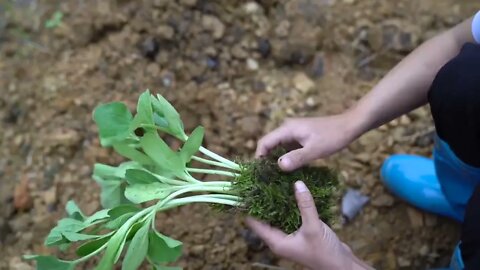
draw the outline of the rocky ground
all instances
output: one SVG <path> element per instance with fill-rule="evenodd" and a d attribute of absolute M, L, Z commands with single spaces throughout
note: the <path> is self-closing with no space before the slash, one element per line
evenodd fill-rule
<path fill-rule="evenodd" d="M 205 0 L 101 1 L 17 1 L 14 5 L 0 0 L 0 131 L 0 269 L 33 269 L 19 257 L 27 253 L 57 253 L 42 246 L 43 239 L 59 217 L 64 216 L 64 204 L 72 198 L 89 214 L 99 209 L 99 189 L 90 176 L 94 162 L 119 163 L 119 157 L 100 147 L 90 112 L 98 103 L 116 100 L 127 101 L 133 109 L 139 93 L 147 88 L 165 95 L 180 112 L 189 131 L 199 124 L 206 128 L 206 147 L 226 156 L 252 158 L 257 138 L 280 124 L 285 117 L 339 113 L 368 91 L 394 64 L 424 40 L 469 16 L 480 8 L 479 2 L 462 0 L 387 1 L 377 0 L 307 0 L 209 1 Z M 458 224 L 421 212 L 392 197 L 379 181 L 378 170 L 384 157 L 397 152 L 430 155 L 433 131 L 428 108 L 421 108 L 363 136 L 348 148 L 325 162 L 340 169 L 345 185 L 360 189 L 372 201 L 352 223 L 333 227 L 360 257 L 379 269 L 417 269 L 445 265 L 458 238 Z M 187 269 L 277 269 L 293 269 L 298 266 L 274 257 L 244 226 L 241 218 L 214 213 L 204 205 L 195 205 L 168 212 L 161 217 L 158 225 L 162 230 L 185 243 L 185 252 L 179 264 Z M 45 23 L 57 10 L 64 17 L 50 28 L 45 28 Z"/>

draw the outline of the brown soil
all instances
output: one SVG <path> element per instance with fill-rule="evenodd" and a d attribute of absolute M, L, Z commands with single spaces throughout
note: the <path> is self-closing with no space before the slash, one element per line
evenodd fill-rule
<path fill-rule="evenodd" d="M 94 162 L 118 163 L 121 159 L 108 150 L 100 148 L 91 112 L 98 103 L 116 100 L 126 101 L 133 109 L 139 93 L 148 88 L 167 97 L 180 112 L 189 131 L 200 123 L 205 127 L 208 148 L 229 157 L 252 158 L 257 138 L 281 123 L 286 116 L 323 115 L 341 112 L 369 90 L 394 64 L 421 42 L 468 17 L 480 8 L 476 1 L 440 0 L 409 1 L 355 0 L 260 0 L 256 2 L 208 0 L 98 1 L 25 1 L 0 10 L 0 182 L 0 269 L 32 269 L 19 258 L 26 253 L 57 253 L 42 246 L 43 239 L 57 220 L 65 214 L 63 208 L 68 199 L 73 199 L 89 214 L 99 208 L 99 188 L 90 177 Z M 334 227 L 356 254 L 379 269 L 423 269 L 427 267 L 445 265 L 458 238 L 458 225 L 445 219 L 420 212 L 393 198 L 380 182 L 378 171 L 383 159 L 390 154 L 401 152 L 430 155 L 432 141 L 432 122 L 427 108 L 421 108 L 362 137 L 348 148 L 326 162 L 340 168 L 345 185 L 358 188 L 373 200 L 351 224 Z M 240 217 L 216 214 L 203 205 L 194 205 L 171 211 L 161 216 L 158 226 L 162 231 L 185 242 L 185 252 L 179 264 L 187 269 L 260 269 L 265 265 L 294 269 L 295 265 L 274 257 L 244 226 Z M 65 15 L 57 27 L 46 29 L 43 24 L 57 10 Z M 9 1 L 0 1 L 4 7 Z M 90 264 L 82 269 L 92 269 Z"/>

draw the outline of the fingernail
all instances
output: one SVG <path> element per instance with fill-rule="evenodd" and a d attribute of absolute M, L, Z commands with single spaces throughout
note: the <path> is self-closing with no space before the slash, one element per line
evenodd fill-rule
<path fill-rule="evenodd" d="M 296 191 L 300 193 L 308 191 L 308 189 L 304 183 L 303 181 L 298 181 L 296 182 L 295 183 L 295 187 Z"/>

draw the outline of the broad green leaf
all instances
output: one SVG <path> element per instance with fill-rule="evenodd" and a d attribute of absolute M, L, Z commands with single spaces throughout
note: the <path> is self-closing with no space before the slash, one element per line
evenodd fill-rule
<path fill-rule="evenodd" d="M 184 177 L 185 164 L 181 159 L 179 154 L 171 149 L 160 137 L 157 132 L 148 132 L 140 139 L 140 143 L 143 150 L 158 166 L 165 169 L 165 170 L 173 172 L 176 176 L 180 177 Z"/>
<path fill-rule="evenodd" d="M 108 209 L 108 214 L 113 220 L 113 218 L 117 218 L 127 213 L 134 213 L 139 211 L 141 209 L 136 206 L 131 204 L 125 204 L 127 205 L 122 205 L 116 206 L 116 207 L 109 210 Z"/>
<path fill-rule="evenodd" d="M 130 125 L 130 131 L 132 132 L 137 128 L 143 125 L 154 125 L 153 112 L 152 108 L 150 91 L 146 90 L 145 92 L 141 94 L 138 100 L 137 107 L 137 111 L 135 116 L 131 124 Z"/>
<path fill-rule="evenodd" d="M 124 197 L 125 183 L 119 179 L 105 180 L 98 176 L 94 175 L 93 177 L 96 182 L 100 185 L 101 189 L 101 193 L 100 195 L 101 199 L 101 203 L 104 208 L 112 208 L 119 205 L 128 203 L 128 200 Z"/>
<path fill-rule="evenodd" d="M 73 200 L 69 200 L 66 205 L 66 209 L 68 216 L 72 218 L 77 220 L 82 221 L 85 219 L 85 216 L 81 210 L 76 204 Z"/>
<path fill-rule="evenodd" d="M 121 226 L 115 233 L 108 242 L 104 255 L 95 269 L 98 270 L 111 270 L 118 259 L 124 246 L 126 237 L 128 233 L 132 226 Z"/>
<path fill-rule="evenodd" d="M 97 125 L 99 130 L 100 139 L 102 146 L 109 146 L 118 141 L 125 139 L 129 134 L 129 127 L 132 120 L 132 114 L 128 109 L 126 105 L 120 102 L 113 102 L 109 103 L 100 105 L 95 109 L 93 114 L 93 118 Z"/>
<path fill-rule="evenodd" d="M 122 270 L 131 270 L 136 269 L 140 266 L 144 259 L 147 254 L 148 246 L 148 234 L 150 222 L 145 222 L 142 226 L 135 234 L 132 239 L 127 250 L 125 257 L 123 261 Z"/>
<path fill-rule="evenodd" d="M 126 178 L 128 183 L 131 184 L 146 184 L 159 182 L 159 180 L 153 175 L 147 171 L 139 169 L 128 169 L 125 174 L 125 178 Z"/>
<path fill-rule="evenodd" d="M 150 157 L 146 155 L 134 148 L 122 143 L 117 143 L 113 145 L 113 146 L 116 152 L 121 155 L 131 160 L 143 165 L 154 165 L 154 163 Z"/>
<path fill-rule="evenodd" d="M 156 112 L 159 116 L 164 118 L 168 124 L 168 127 L 164 128 L 163 126 L 159 125 L 160 128 L 165 132 L 180 139 L 180 140 L 185 141 L 187 137 L 183 129 L 183 123 L 178 113 L 172 105 L 161 95 L 157 95 L 157 97 L 152 96 L 151 100 L 154 112 Z"/>
<path fill-rule="evenodd" d="M 92 241 L 87 242 L 83 244 L 77 248 L 76 253 L 78 256 L 83 257 L 88 255 L 102 247 L 110 239 L 114 232 L 112 232 L 107 235 Z"/>
<path fill-rule="evenodd" d="M 143 184 L 136 184 L 127 186 L 125 190 L 125 197 L 131 202 L 136 204 L 145 202 L 150 201 L 156 199 L 162 199 L 168 196 L 173 190 L 171 186 L 162 183 L 156 182 L 157 183 Z"/>
<path fill-rule="evenodd" d="M 78 232 L 86 228 L 87 226 L 81 221 L 76 220 L 71 218 L 62 218 L 57 224 L 57 226 L 52 229 L 49 234 L 46 238 L 44 242 L 45 246 L 51 246 L 63 244 L 68 243 L 68 239 L 64 238 L 63 233 L 66 232 Z"/>
<path fill-rule="evenodd" d="M 159 263 L 172 262 L 176 261 L 180 257 L 182 253 L 183 243 L 179 241 L 166 236 L 161 234 L 154 230 L 149 232 L 149 237 L 148 256 L 151 261 L 157 264 Z"/>
<path fill-rule="evenodd" d="M 129 219 L 136 213 L 134 212 L 130 212 L 132 213 L 127 213 L 116 218 L 108 222 L 104 225 L 105 228 L 110 229 L 114 229 L 114 230 L 119 228 Z"/>
<path fill-rule="evenodd" d="M 73 262 L 60 260 L 52 256 L 29 255 L 28 256 L 27 254 L 24 258 L 24 259 L 31 260 L 35 260 L 37 265 L 36 268 L 38 270 L 70 270 L 74 269 L 75 265 Z"/>
<path fill-rule="evenodd" d="M 84 224 L 88 226 L 98 223 L 96 222 L 102 220 L 109 218 L 109 209 L 103 209 L 99 211 L 88 217 L 84 220 Z"/>
<path fill-rule="evenodd" d="M 191 158 L 199 149 L 202 143 L 204 135 L 204 128 L 200 126 L 199 125 L 192 133 L 184 144 L 180 151 L 180 155 L 184 163 L 188 163 L 191 159 Z"/>
<path fill-rule="evenodd" d="M 99 235 L 95 235 L 83 234 L 75 232 L 71 232 L 65 231 L 67 232 L 62 232 L 62 234 L 68 241 L 73 242 L 86 240 L 95 239 L 100 237 Z"/>

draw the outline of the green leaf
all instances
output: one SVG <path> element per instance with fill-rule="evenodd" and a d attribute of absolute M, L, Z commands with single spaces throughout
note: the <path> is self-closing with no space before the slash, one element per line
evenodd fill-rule
<path fill-rule="evenodd" d="M 132 213 L 127 213 L 116 218 L 108 222 L 104 225 L 105 228 L 110 229 L 114 229 L 114 230 L 119 228 L 129 219 L 136 213 L 134 212 L 130 212 Z"/>
<path fill-rule="evenodd" d="M 47 28 L 49 29 L 58 27 L 62 22 L 63 16 L 63 12 L 59 11 L 55 11 L 55 12 L 50 19 L 45 22 L 45 28 Z"/>
<path fill-rule="evenodd" d="M 77 248 L 76 253 L 78 256 L 83 257 L 88 255 L 96 251 L 104 245 L 110 239 L 114 232 L 112 232 L 107 235 L 92 241 L 87 242 L 83 244 Z"/>
<path fill-rule="evenodd" d="M 137 111 L 135 116 L 131 124 L 130 125 L 130 131 L 132 132 L 139 127 L 143 125 L 154 125 L 153 112 L 152 108 L 150 91 L 146 90 L 145 92 L 141 94 L 138 100 L 137 107 Z"/>
<path fill-rule="evenodd" d="M 147 171 L 138 169 L 129 169 L 126 171 L 125 178 L 126 178 L 128 183 L 131 184 L 146 184 L 159 182 L 157 178 L 153 175 Z"/>
<path fill-rule="evenodd" d="M 172 172 L 177 176 L 181 178 L 184 176 L 185 164 L 181 159 L 179 154 L 171 149 L 160 137 L 157 132 L 147 132 L 140 140 L 140 144 L 143 150 L 151 159 L 155 161 L 156 165 L 168 171 Z"/>
<path fill-rule="evenodd" d="M 124 259 L 123 261 L 122 270 L 131 270 L 136 269 L 140 266 L 147 254 L 148 246 L 148 234 L 150 222 L 146 222 L 135 234 L 132 239 L 130 243 Z"/>
<path fill-rule="evenodd" d="M 52 256 L 29 255 L 28 256 L 27 254 L 24 258 L 24 259 L 31 260 L 35 260 L 37 265 L 36 268 L 38 270 L 70 270 L 74 269 L 75 265 L 73 262 L 60 260 Z"/>
<path fill-rule="evenodd" d="M 69 200 L 66 205 L 66 209 L 68 216 L 72 218 L 77 220 L 82 221 L 85 219 L 85 215 L 83 213 L 73 200 Z"/>
<path fill-rule="evenodd" d="M 102 146 L 109 146 L 116 142 L 120 141 L 128 137 L 129 133 L 129 127 L 133 117 L 131 113 L 128 109 L 126 105 L 120 102 L 113 102 L 111 103 L 103 104 L 95 108 L 93 115 L 93 118 L 97 125 L 99 130 L 100 139 Z"/>
<path fill-rule="evenodd" d="M 113 146 L 116 152 L 121 155 L 131 160 L 143 165 L 154 165 L 154 163 L 150 157 L 144 154 L 136 149 L 125 144 L 119 143 L 117 143 L 113 145 Z"/>
<path fill-rule="evenodd" d="M 92 215 L 88 217 L 84 220 L 84 224 L 88 226 L 98 223 L 96 222 L 102 220 L 109 218 L 109 209 L 103 209 L 98 211 Z"/>
<path fill-rule="evenodd" d="M 139 211 L 141 209 L 136 206 L 131 204 L 125 204 L 127 205 L 122 205 L 116 206 L 116 207 L 109 210 L 108 211 L 108 215 L 112 218 L 117 218 L 127 213 L 134 213 Z"/>
<path fill-rule="evenodd" d="M 71 218 L 62 218 L 57 224 L 57 226 L 52 229 L 47 237 L 43 243 L 47 246 L 51 246 L 63 244 L 68 243 L 68 239 L 64 238 L 63 233 L 66 232 L 78 232 L 86 228 L 87 226 L 81 221 L 76 220 Z"/>
<path fill-rule="evenodd" d="M 151 261 L 158 264 L 158 263 L 173 262 L 177 260 L 182 254 L 183 243 L 179 241 L 163 235 L 158 232 L 154 230 L 149 232 L 149 237 L 148 256 Z"/>
<path fill-rule="evenodd" d="M 156 112 L 159 116 L 164 118 L 168 124 L 168 127 L 165 128 L 161 125 L 159 125 L 162 131 L 174 136 L 183 141 L 185 141 L 187 137 L 183 129 L 183 123 L 178 113 L 172 105 L 161 95 L 157 95 L 157 97 L 152 96 L 151 100 L 154 112 Z"/>
<path fill-rule="evenodd" d="M 180 151 L 180 155 L 184 163 L 186 163 L 190 161 L 192 156 L 197 152 L 198 152 L 203 140 L 204 134 L 204 128 L 200 126 L 199 125 L 192 133 L 184 144 Z"/>
<path fill-rule="evenodd" d="M 111 270 L 118 259 L 124 246 L 126 237 L 128 233 L 132 226 L 121 226 L 109 240 L 103 257 L 95 269 L 98 270 Z"/>
<path fill-rule="evenodd" d="M 136 184 L 127 186 L 125 193 L 125 197 L 133 203 L 137 204 L 156 199 L 162 199 L 168 196 L 174 189 L 170 186 L 162 183 L 156 182 L 157 183 L 143 184 Z"/>
<path fill-rule="evenodd" d="M 94 175 L 93 177 L 96 182 L 100 185 L 101 189 L 101 193 L 100 195 L 101 199 L 101 203 L 104 208 L 112 208 L 119 205 L 129 203 L 127 199 L 125 198 L 124 193 L 125 187 L 125 183 L 119 179 L 105 180 L 98 176 Z"/>
<path fill-rule="evenodd" d="M 71 232 L 65 231 L 67 232 L 62 232 L 62 234 L 67 240 L 71 242 L 75 242 L 80 241 L 93 239 L 101 237 L 99 235 L 95 235 L 83 234 L 75 232 Z"/>

